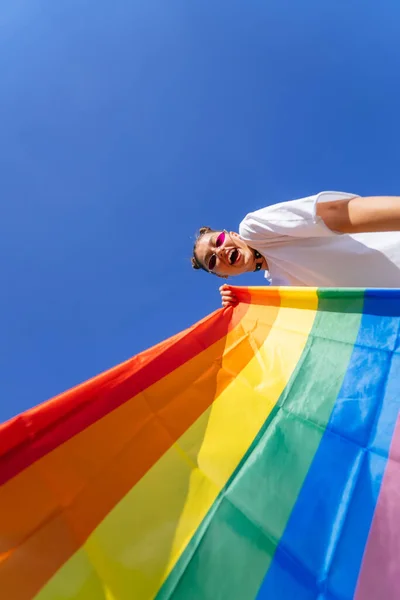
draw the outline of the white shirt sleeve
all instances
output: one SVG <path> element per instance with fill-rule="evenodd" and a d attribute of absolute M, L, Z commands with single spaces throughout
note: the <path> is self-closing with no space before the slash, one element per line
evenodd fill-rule
<path fill-rule="evenodd" d="M 356 197 L 356 195 L 342 192 L 322 192 L 315 195 L 296 200 L 289 201 L 269 206 L 248 214 L 240 224 L 239 233 L 246 242 L 267 242 L 271 244 L 284 242 L 285 238 L 303 238 L 336 236 L 342 234 L 331 231 L 316 213 L 316 207 L 318 202 L 332 201 Z"/>

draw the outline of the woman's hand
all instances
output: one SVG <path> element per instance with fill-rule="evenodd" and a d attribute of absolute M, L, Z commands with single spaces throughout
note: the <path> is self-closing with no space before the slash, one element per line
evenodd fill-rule
<path fill-rule="evenodd" d="M 235 294 L 231 288 L 226 283 L 219 288 L 221 296 L 222 304 L 223 307 L 234 306 L 238 303 L 238 300 Z"/>

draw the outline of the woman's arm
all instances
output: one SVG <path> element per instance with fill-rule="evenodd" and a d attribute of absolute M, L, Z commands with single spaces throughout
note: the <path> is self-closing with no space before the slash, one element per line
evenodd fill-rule
<path fill-rule="evenodd" d="M 380 196 L 375 197 L 356 197 L 349 199 L 335 201 L 321 202 L 317 203 L 317 214 L 332 231 L 349 234 L 354 233 L 396 231 L 400 231 L 400 197 Z"/>

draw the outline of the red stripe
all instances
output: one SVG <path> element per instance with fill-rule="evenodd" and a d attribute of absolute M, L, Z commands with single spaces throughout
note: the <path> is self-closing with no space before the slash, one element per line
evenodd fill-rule
<path fill-rule="evenodd" d="M 0 426 L 0 486 L 8 480 L 46 454 L 113 410 L 173 371 L 225 336 L 241 319 L 247 310 L 247 305 L 242 304 L 233 311 L 229 309 L 217 311 L 185 331 L 140 354 L 126 362 L 98 376 L 11 420 Z"/>

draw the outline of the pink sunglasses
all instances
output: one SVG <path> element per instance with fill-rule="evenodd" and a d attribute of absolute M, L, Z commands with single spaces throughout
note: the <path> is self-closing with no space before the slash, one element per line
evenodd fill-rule
<path fill-rule="evenodd" d="M 222 246 L 225 240 L 226 234 L 225 230 L 218 235 L 218 236 L 215 243 L 216 248 L 218 248 Z M 213 253 L 210 258 L 208 263 L 208 267 L 209 271 L 213 271 L 216 265 L 216 263 L 217 257 L 215 253 Z"/>

